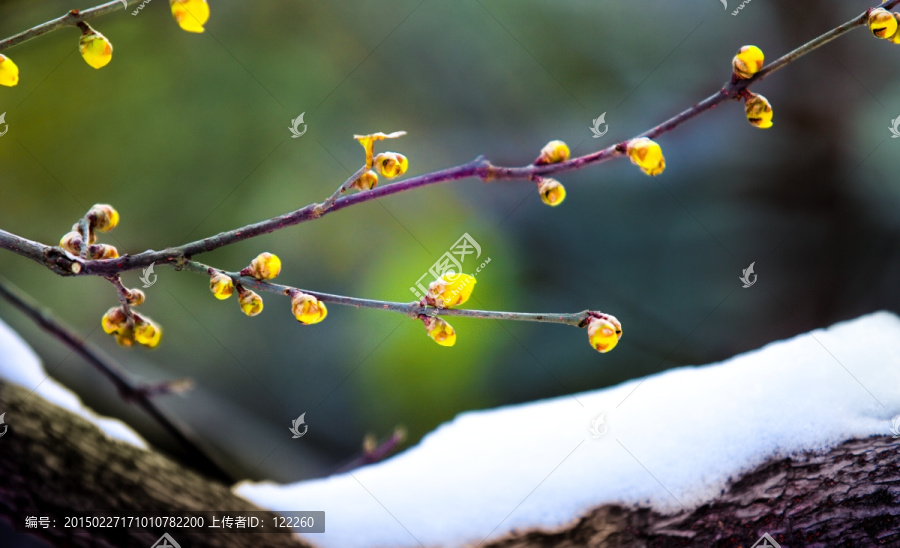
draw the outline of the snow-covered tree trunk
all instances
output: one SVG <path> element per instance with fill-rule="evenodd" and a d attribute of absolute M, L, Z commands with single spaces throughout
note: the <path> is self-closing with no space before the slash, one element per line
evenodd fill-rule
<path fill-rule="evenodd" d="M 900 540 L 900 442 L 888 436 L 846 441 L 825 454 L 808 452 L 791 458 L 772 460 L 737 478 L 722 495 L 694 510 L 666 516 L 647 508 L 629 508 L 619 505 L 605 505 L 591 510 L 589 514 L 568 526 L 554 530 L 533 530 L 518 532 L 484 546 L 492 548 L 577 547 L 721 546 L 749 546 L 757 531 L 765 531 L 783 546 L 899 546 Z"/>
<path fill-rule="evenodd" d="M 187 546 L 319 546 L 344 548 L 378 546 L 750 546 L 765 532 L 784 546 L 900 546 L 900 317 L 877 313 L 770 345 L 711 366 L 680 368 L 601 390 L 497 409 L 463 413 L 399 456 L 349 473 L 287 485 L 245 482 L 232 489 L 189 471 L 152 450 L 124 424 L 95 415 L 44 373 L 36 356 L 19 337 L 0 323 L 0 380 L 0 407 L 10 428 L 0 440 L 0 516 L 21 524 L 25 516 L 123 510 L 166 513 L 175 510 L 294 510 L 300 505 L 327 512 L 326 534 L 298 538 L 288 535 L 211 535 L 207 532 L 177 533 Z M 149 547 L 157 536 L 146 531 L 110 529 L 73 537 L 58 528 L 36 531 L 58 546 Z"/>
<path fill-rule="evenodd" d="M 665 516 L 648 508 L 630 508 L 619 505 L 602 505 L 568 526 L 554 530 L 535 529 L 516 532 L 485 546 L 500 548 L 604 546 L 727 546 L 747 544 L 748 531 L 766 531 L 784 545 L 900 545 L 900 442 L 885 436 L 846 441 L 825 454 L 809 452 L 790 458 L 774 459 L 735 479 L 722 495 L 692 511 Z M 14 384 L 0 381 L 0 407 L 16 417 L 15 425 L 0 442 L 0 514 L 12 521 L 21 523 L 26 515 L 63 515 L 74 512 L 108 512 L 113 508 L 137 512 L 165 512 L 174 508 L 201 510 L 224 508 L 235 510 L 261 510 L 220 484 L 206 479 L 159 454 L 111 439 L 89 421 L 50 403 Z M 37 531 L 50 542 L 62 546 L 149 547 L 157 537 L 150 532 L 94 529 L 74 536 L 57 528 Z M 294 537 L 278 534 L 246 535 L 179 532 L 177 538 L 198 546 L 300 547 L 309 545 Z"/>

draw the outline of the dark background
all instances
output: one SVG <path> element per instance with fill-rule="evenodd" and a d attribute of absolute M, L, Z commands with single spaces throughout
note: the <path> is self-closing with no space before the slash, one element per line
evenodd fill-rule
<path fill-rule="evenodd" d="M 596 389 L 673 367 L 714 362 L 783 338 L 881 309 L 900 310 L 900 178 L 896 169 L 900 140 L 890 139 L 889 122 L 900 114 L 900 49 L 859 29 L 754 87 L 774 104 L 776 125 L 768 131 L 750 127 L 739 104 L 727 103 L 659 139 L 669 165 L 662 176 L 650 179 L 624 160 L 561 175 L 569 196 L 560 208 L 544 207 L 530 183 L 465 180 L 392 196 L 197 257 L 219 267 L 237 270 L 263 250 L 283 258 L 282 283 L 348 295 L 408 301 L 410 285 L 466 231 L 492 260 L 479 275 L 471 308 L 552 312 L 598 309 L 618 316 L 625 334 L 613 353 L 593 352 L 583 331 L 564 326 L 452 319 L 459 337 L 455 348 L 442 348 L 427 338 L 421 325 L 398 315 L 331 306 L 326 322 L 306 328 L 292 319 L 287 299 L 267 295 L 264 314 L 247 319 L 233 300 L 219 302 L 209 294 L 205 278 L 162 267 L 142 309 L 166 330 L 159 350 L 121 349 L 99 329 L 100 316 L 117 301 L 112 286 L 100 279 L 62 279 L 22 257 L 0 252 L 0 274 L 42 301 L 144 382 L 190 376 L 198 387 L 187 395 L 162 398 L 159 403 L 198 433 L 237 477 L 293 481 L 327 474 L 358 453 L 363 434 L 387 435 L 396 424 L 408 427 L 411 443 L 460 412 Z M 353 133 L 407 129 L 409 136 L 378 147 L 407 154 L 412 176 L 486 156 L 499 165 L 527 165 L 550 138 L 564 139 L 578 156 L 638 134 L 719 89 L 730 76 L 730 59 L 743 44 L 757 44 L 771 60 L 868 8 L 867 2 L 751 2 L 735 17 L 718 2 L 468 1 L 381 0 L 377 2 L 213 2 L 206 34 L 186 34 L 173 23 L 166 0 L 152 0 L 136 17 L 120 11 L 92 22 L 115 46 L 113 62 L 99 71 L 88 67 L 77 53 L 78 30 L 64 29 L 6 51 L 22 70 L 19 86 L 0 90 L 9 131 L 0 141 L 0 227 L 52 245 L 95 202 L 111 202 L 121 213 L 121 225 L 104 239 L 124 253 L 175 245 L 270 217 L 324 198 L 363 161 Z M 177 448 L 142 414 L 118 400 L 106 380 L 2 302 L 0 315 L 37 348 L 51 374 L 101 413 L 124 418 L 153 443 L 177 454 Z M 9 35 L 91 2 L 14 0 L 0 3 L 0 35 Z M 301 440 L 290 440 L 289 422 L 305 411 L 310 432 Z M 590 122 L 605 111 L 610 132 L 591 139 Z M 758 283 L 742 290 L 740 272 L 755 260 Z M 287 127 L 303 111 L 309 131 L 292 140 Z M 125 275 L 126 283 L 139 287 L 139 271 Z"/>

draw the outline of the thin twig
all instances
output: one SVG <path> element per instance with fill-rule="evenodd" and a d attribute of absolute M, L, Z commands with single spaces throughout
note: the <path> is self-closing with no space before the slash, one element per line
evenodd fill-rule
<path fill-rule="evenodd" d="M 355 182 L 367 171 L 367 167 L 363 166 L 352 175 L 336 189 L 334 193 L 321 204 L 319 204 L 315 209 L 316 214 L 319 216 L 329 211 L 333 206 L 336 200 L 344 194 L 351 186 Z"/>
<path fill-rule="evenodd" d="M 235 283 L 251 289 L 288 296 L 297 291 L 309 294 L 324 302 L 361 309 L 370 309 L 388 311 L 398 313 L 414 318 L 424 315 L 433 316 L 450 316 L 497 320 L 523 321 L 561 324 L 579 327 L 583 327 L 591 317 L 605 316 L 601 313 L 589 310 L 573 313 L 530 313 L 444 308 L 426 306 L 419 302 L 397 302 L 368 299 L 331 294 L 263 281 L 247 276 L 241 276 L 239 272 L 231 272 L 223 271 L 195 261 L 184 261 L 183 269 L 208 276 L 211 269 L 225 274 L 231 277 Z"/>
<path fill-rule="evenodd" d="M 124 286 L 120 275 L 107 276 L 107 278 L 117 290 L 117 296 L 121 306 L 128 320 L 128 327 L 130 328 L 134 326 L 134 314 L 129 301 L 129 289 Z"/>
<path fill-rule="evenodd" d="M 388 438 L 379 444 L 374 438 L 366 438 L 362 453 L 354 459 L 339 467 L 333 474 L 345 473 L 366 465 L 373 464 L 381 461 L 388 457 L 406 438 L 406 430 L 401 427 L 397 427 Z"/>
<path fill-rule="evenodd" d="M 224 469 L 202 450 L 186 427 L 175 422 L 165 415 L 148 396 L 153 392 L 131 382 L 114 362 L 78 335 L 76 331 L 57 319 L 29 296 L 0 277 L 0 295 L 21 311 L 30 319 L 82 357 L 108 379 L 115 387 L 123 400 L 134 403 L 141 408 L 188 451 L 191 459 L 200 471 L 209 476 L 229 484 L 233 479 Z"/>
<path fill-rule="evenodd" d="M 63 28 L 76 26 L 80 23 L 115 11 L 126 10 L 128 6 L 123 6 L 121 0 L 108 2 L 82 11 L 75 9 L 71 10 L 61 17 L 43 23 L 0 41 L 0 52 L 37 37 Z M 128 0 L 128 5 L 141 0 Z"/>
<path fill-rule="evenodd" d="M 153 263 L 176 264 L 193 256 L 320 217 L 347 207 L 394 194 L 430 185 L 475 177 L 488 181 L 501 179 L 534 181 L 536 177 L 556 174 L 586 167 L 624 156 L 629 139 L 595 152 L 560 163 L 517 167 L 505 167 L 495 166 L 482 156 L 466 163 L 335 199 L 346 184 L 322 204 L 314 203 L 282 215 L 182 245 L 161 250 L 150 250 L 109 260 L 81 260 L 57 248 L 32 241 L 0 229 L 0 247 L 32 259 L 61 275 L 95 275 L 106 276 L 146 267 Z M 751 78 L 727 83 L 720 90 L 680 113 L 638 136 L 654 138 L 671 131 L 685 122 L 729 99 L 739 99 L 748 87 L 833 40 L 866 23 L 868 11 L 806 43 L 769 64 Z M 890 0 L 880 6 L 888 10 L 899 4 L 900 0 Z M 115 1 L 92 9 L 114 11 Z M 0 51 L 5 42 L 11 39 L 0 42 Z"/>

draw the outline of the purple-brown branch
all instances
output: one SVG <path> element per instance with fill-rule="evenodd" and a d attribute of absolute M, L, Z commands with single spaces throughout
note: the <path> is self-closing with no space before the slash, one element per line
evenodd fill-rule
<path fill-rule="evenodd" d="M 55 247 L 32 241 L 0 229 L 0 247 L 29 258 L 44 265 L 60 275 L 93 275 L 106 276 L 146 267 L 154 263 L 181 265 L 183 261 L 199 254 L 311 220 L 356 204 L 434 184 L 478 177 L 487 182 L 495 180 L 517 180 L 534 181 L 537 177 L 553 175 L 594 165 L 625 155 L 629 139 L 595 152 L 559 163 L 516 167 L 495 166 L 482 156 L 463 164 L 335 199 L 338 192 L 324 202 L 311 204 L 282 215 L 182 245 L 161 250 L 150 250 L 109 260 L 86 260 L 75 257 Z M 672 130 L 691 119 L 729 99 L 739 99 L 749 87 L 805 55 L 855 28 L 866 24 L 868 11 L 786 54 L 763 68 L 750 79 L 733 79 L 718 91 L 677 115 L 637 136 L 655 138 Z M 81 19 L 115 10 L 116 1 L 81 12 Z M 49 23 L 58 25 L 77 24 L 77 19 L 63 21 L 64 17 Z M 0 42 L 0 51 L 12 40 L 30 33 L 32 30 Z M 900 0 L 891 0 L 880 7 L 888 9 L 900 4 Z"/>
<path fill-rule="evenodd" d="M 356 469 L 360 467 L 379 462 L 387 458 L 406 439 L 406 430 L 402 427 L 397 427 L 387 439 L 380 443 L 375 440 L 374 436 L 365 438 L 363 449 L 361 454 L 349 462 L 343 465 L 332 473 L 339 474 L 348 472 Z"/>

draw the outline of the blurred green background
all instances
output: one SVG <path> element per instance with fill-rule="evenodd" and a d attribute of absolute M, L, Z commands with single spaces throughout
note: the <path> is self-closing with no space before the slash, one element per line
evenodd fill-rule
<path fill-rule="evenodd" d="M 166 333 L 158 351 L 120 349 L 99 327 L 100 316 L 117 301 L 112 286 L 100 279 L 63 279 L 12 253 L 0 251 L 0 273 L 52 309 L 144 382 L 189 376 L 198 382 L 195 391 L 158 400 L 168 412 L 191 427 L 238 477 L 291 481 L 328 474 L 359 453 L 364 434 L 385 435 L 397 424 L 409 428 L 409 443 L 461 412 L 595 389 L 681 365 L 713 362 L 785 337 L 880 309 L 900 310 L 900 178 L 896 167 L 900 141 L 890 139 L 889 121 L 900 114 L 900 49 L 858 30 L 756 86 L 775 106 L 775 127 L 764 132 L 747 124 L 741 104 L 727 103 L 659 139 L 669 164 L 663 176 L 649 179 L 625 159 L 561 176 L 569 197 L 559 208 L 544 207 L 530 183 L 465 180 L 392 196 L 197 257 L 208 264 L 236 271 L 262 250 L 278 254 L 284 262 L 283 283 L 334 293 L 388 300 L 412 300 L 409 288 L 464 232 L 476 239 L 491 262 L 481 271 L 471 308 L 567 313 L 592 308 L 617 315 L 625 334 L 616 350 L 603 356 L 590 348 L 584 331 L 562 326 L 453 319 L 459 340 L 453 349 L 433 344 L 420 324 L 398 315 L 331 306 L 327 321 L 307 328 L 292 319 L 287 299 L 268 295 L 264 314 L 247 319 L 234 301 L 216 301 L 203 277 L 160 267 L 142 311 L 162 324 Z M 411 176 L 461 163 L 483 154 L 499 165 L 527 165 L 549 139 L 564 139 L 582 155 L 644 131 L 715 91 L 729 78 L 731 57 L 742 44 L 758 44 L 770 60 L 861 12 L 869 3 L 836 1 L 752 2 L 735 17 L 718 2 L 599 2 L 583 0 L 434 0 L 213 2 L 206 34 L 187 34 L 173 22 L 166 0 L 152 0 L 137 16 L 118 11 L 92 23 L 114 43 L 114 61 L 102 70 L 91 69 L 77 54 L 78 30 L 67 28 L 5 51 L 21 68 L 20 85 L 0 91 L 9 132 L 0 139 L 0 227 L 52 245 L 95 202 L 110 202 L 121 212 L 121 225 L 104 240 L 130 253 L 176 245 L 273 216 L 325 198 L 364 159 L 353 133 L 406 130 L 410 135 L 377 148 L 407 154 Z M 51 374 L 101 413 L 122 417 L 153 442 L 177 456 L 180 451 L 142 414 L 120 401 L 104 378 L 2 301 L 0 315 L 37 348 Z M 6 36 L 91 2 L 7 0 L 0 5 L 0 34 Z M 303 411 L 310 428 L 303 440 L 291 440 L 287 427 Z M 738 276 L 753 261 L 759 278 L 752 288 L 742 289 Z M 588 126 L 605 111 L 609 132 L 594 140 Z M 308 133 L 291 140 L 288 125 L 303 112 Z M 126 284 L 140 287 L 139 271 L 126 274 Z"/>

